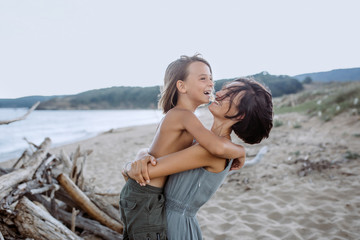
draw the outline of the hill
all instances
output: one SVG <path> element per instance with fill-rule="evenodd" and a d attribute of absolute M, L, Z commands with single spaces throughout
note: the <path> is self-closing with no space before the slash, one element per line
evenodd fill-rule
<path fill-rule="evenodd" d="M 0 100 L 3 104 L 0 107 L 30 107 L 35 101 L 42 101 L 37 110 L 67 110 L 110 109 L 152 109 L 157 108 L 157 104 L 160 92 L 160 86 L 155 86 L 153 87 L 114 87 L 87 91 L 79 94 L 53 97 L 30 97 L 8 100 L 6 99 Z M 266 72 L 264 72 L 253 75 L 254 79 L 266 85 L 272 93 L 274 97 L 280 96 L 291 93 L 295 93 L 303 89 L 302 85 L 297 79 L 283 75 L 279 76 L 271 75 Z M 223 79 L 215 81 L 215 91 L 219 90 L 225 83 L 234 79 Z"/>
<path fill-rule="evenodd" d="M 27 96 L 29 97 L 25 97 L 13 99 L 0 99 L 0 108 L 29 108 L 37 102 L 39 101 L 42 102 L 47 101 L 51 99 L 60 96 Z"/>
<path fill-rule="evenodd" d="M 99 109 L 149 109 L 157 107 L 157 99 L 161 89 L 157 86 L 152 87 L 114 87 L 88 91 L 75 95 L 70 95 L 51 99 L 41 103 L 37 109 L 40 110 L 69 110 L 74 109 L 78 110 Z"/>
<path fill-rule="evenodd" d="M 278 114 L 292 112 L 299 112 L 307 114 L 311 116 L 319 116 L 323 121 L 328 121 L 332 119 L 336 116 L 344 112 L 348 112 L 352 115 L 356 115 L 360 114 L 360 80 L 355 82 L 342 82 L 320 83 L 313 83 L 306 86 L 305 90 L 296 94 L 292 94 L 273 99 L 275 114 Z"/>
<path fill-rule="evenodd" d="M 355 81 L 359 81 L 360 79 L 360 68 L 350 68 L 348 69 L 338 69 L 330 71 L 323 72 L 319 72 L 302 74 L 294 76 L 294 78 L 299 79 L 297 80 L 302 81 L 306 78 L 309 77 L 315 82 L 340 82 Z"/>
<path fill-rule="evenodd" d="M 273 97 L 278 97 L 287 94 L 295 93 L 302 90 L 303 88 L 302 84 L 296 79 L 292 77 L 285 75 L 272 75 L 265 71 L 260 73 L 250 76 L 267 87 L 271 92 Z M 236 78 L 231 78 L 233 79 L 225 79 L 219 80 L 215 82 L 215 91 L 216 91 L 220 90 L 222 86 L 226 83 L 231 81 L 235 79 Z"/>
<path fill-rule="evenodd" d="M 94 90 L 89 91 L 75 95 L 67 96 L 60 98 L 54 98 L 40 104 L 38 109 L 42 110 L 59 109 L 150 109 L 157 108 L 157 104 L 160 92 L 160 86 L 156 86 L 154 87 L 148 87 L 144 88 L 140 87 L 116 87 Z M 296 79 L 286 76 L 279 76 L 271 75 L 265 72 L 263 72 L 252 76 L 258 81 L 263 83 L 270 88 L 273 96 L 280 96 L 291 93 L 295 93 L 303 89 L 302 84 Z M 234 79 L 223 79 L 215 82 L 215 90 L 219 90 L 223 84 Z"/>

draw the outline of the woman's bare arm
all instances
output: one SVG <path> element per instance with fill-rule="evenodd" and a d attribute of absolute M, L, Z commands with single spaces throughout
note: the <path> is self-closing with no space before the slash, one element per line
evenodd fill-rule
<path fill-rule="evenodd" d="M 201 167 L 212 167 L 215 161 L 222 159 L 211 154 L 204 148 L 198 144 L 197 144 L 190 147 L 175 153 L 170 154 L 166 156 L 158 158 L 157 161 L 156 168 L 149 163 L 147 166 L 147 168 L 150 179 L 160 177 L 167 176 L 176 173 L 184 171 Z M 144 172 L 144 167 L 141 160 L 131 163 L 131 170 L 128 171 L 128 175 L 132 178 L 136 180 L 140 183 L 145 183 L 142 172 Z"/>

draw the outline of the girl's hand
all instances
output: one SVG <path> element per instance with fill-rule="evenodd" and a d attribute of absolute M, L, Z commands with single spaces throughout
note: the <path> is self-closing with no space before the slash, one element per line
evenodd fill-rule
<path fill-rule="evenodd" d="M 230 168 L 230 171 L 234 170 L 238 170 L 244 166 L 245 162 L 245 157 L 240 157 L 242 158 L 238 158 L 234 159 Z"/>
<path fill-rule="evenodd" d="M 131 169 L 127 169 L 127 173 L 129 177 L 137 181 L 141 186 L 145 186 L 145 185 L 150 183 L 150 178 L 148 172 L 148 168 L 147 166 L 149 162 L 154 166 L 157 164 L 156 159 L 152 156 L 148 154 L 146 154 L 140 158 L 131 163 Z"/>
<path fill-rule="evenodd" d="M 123 167 L 121 172 L 123 177 L 125 181 L 128 181 L 129 177 L 127 173 L 130 168 L 129 169 L 129 164 L 131 164 L 131 162 L 127 162 Z"/>

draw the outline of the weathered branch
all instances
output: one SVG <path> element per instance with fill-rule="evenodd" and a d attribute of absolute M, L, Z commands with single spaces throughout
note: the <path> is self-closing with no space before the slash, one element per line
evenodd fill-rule
<path fill-rule="evenodd" d="M 5 168 L 0 168 L 0 176 L 7 174 L 13 171 L 15 169 L 9 168 L 11 169 Z"/>
<path fill-rule="evenodd" d="M 66 191 L 61 188 L 59 190 L 55 192 L 55 198 L 63 202 L 67 205 L 72 208 L 79 208 L 78 204 L 73 201 L 73 200 Z"/>
<path fill-rule="evenodd" d="M 88 197 L 90 198 L 92 202 L 94 202 L 96 206 L 108 215 L 120 223 L 122 223 L 120 216 L 119 211 L 103 198 L 100 197 L 94 194 L 90 194 Z"/>
<path fill-rule="evenodd" d="M 17 166 L 21 161 L 22 159 L 24 163 L 29 157 L 28 150 L 25 150 L 19 159 L 14 163 L 13 168 L 16 168 Z"/>
<path fill-rule="evenodd" d="M 91 202 L 89 198 L 74 184 L 69 177 L 63 174 L 60 174 L 57 179 L 58 180 L 60 184 L 76 203 L 86 212 L 92 217 L 96 220 L 108 227 L 120 233 L 122 233 L 123 229 L 123 226 L 119 223 L 100 210 L 93 202 Z"/>
<path fill-rule="evenodd" d="M 37 206 L 25 197 L 23 197 L 17 205 L 16 209 L 18 212 L 15 220 L 15 224 L 22 236 L 36 239 L 45 240 L 51 239 L 54 240 L 72 239 L 76 240 L 80 240 L 81 238 L 71 231 L 60 222 L 56 219 L 52 217 L 49 213 L 42 208 Z"/>
<path fill-rule="evenodd" d="M 21 117 L 14 119 L 10 120 L 0 121 L 0 125 L 10 124 L 10 123 L 26 119 L 26 117 L 41 103 L 39 102 L 36 103 L 30 108 L 26 114 Z"/>
<path fill-rule="evenodd" d="M 16 170 L 8 174 L 0 176 L 0 200 L 7 196 L 11 190 L 13 188 L 18 184 L 25 181 L 30 181 L 32 178 L 35 172 L 39 166 L 42 162 L 46 155 L 52 141 L 48 138 L 46 138 L 42 144 L 41 144 L 39 149 L 34 153 L 29 161 L 25 164 L 25 168 L 19 169 Z"/>
<path fill-rule="evenodd" d="M 94 220 L 91 220 L 77 215 L 76 220 L 76 227 L 83 229 L 92 233 L 106 240 L 123 240 L 122 235 L 102 225 L 98 222 Z M 71 226 L 72 214 L 61 209 L 58 209 L 57 214 L 58 212 L 58 219 Z M 40 202 L 45 208 L 49 210 L 50 208 L 50 203 L 43 197 L 39 195 L 34 195 L 30 197 L 33 200 Z"/>

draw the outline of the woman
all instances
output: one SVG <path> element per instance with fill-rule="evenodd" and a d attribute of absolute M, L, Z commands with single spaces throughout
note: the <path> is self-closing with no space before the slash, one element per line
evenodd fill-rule
<path fill-rule="evenodd" d="M 238 169 L 243 165 L 239 162 L 234 162 L 211 155 L 207 150 L 196 144 L 186 149 L 157 159 L 157 165 L 152 167 L 150 163 L 147 169 L 145 168 L 149 158 L 144 158 L 132 163 L 130 172 L 128 170 L 128 175 L 143 185 L 148 176 L 143 177 L 142 172 L 147 171 L 151 178 L 170 175 L 165 186 L 165 190 L 167 222 L 167 235 L 169 239 L 202 239 L 200 228 L 195 216 L 199 208 L 208 201 L 219 187 L 226 176 L 230 169 Z M 232 82 L 216 93 L 216 98 L 217 102 L 213 102 L 208 108 L 214 117 L 214 121 L 211 130 L 216 134 L 230 139 L 230 135 L 232 131 L 241 139 L 245 142 L 251 144 L 259 143 L 263 138 L 267 138 L 272 127 L 272 103 L 271 94 L 260 84 L 252 80 L 240 78 Z"/>

